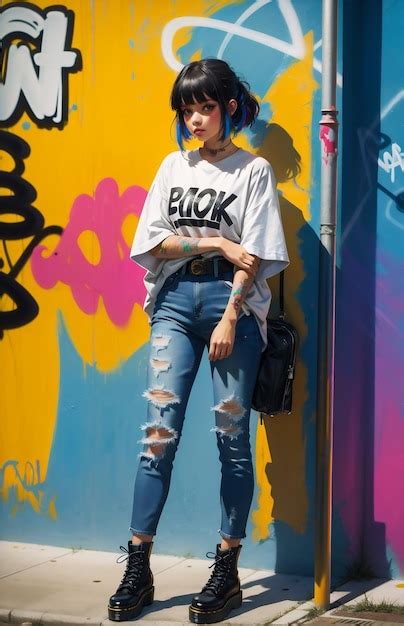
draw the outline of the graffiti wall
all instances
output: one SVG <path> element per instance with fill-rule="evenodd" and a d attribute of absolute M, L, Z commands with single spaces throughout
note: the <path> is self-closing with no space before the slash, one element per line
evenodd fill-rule
<path fill-rule="evenodd" d="M 340 267 L 338 281 L 338 331 L 336 373 L 335 503 L 342 516 L 343 524 L 358 556 L 352 560 L 351 566 L 384 575 L 400 576 L 404 569 L 404 542 L 400 529 L 404 511 L 401 495 L 404 489 L 403 416 L 403 392 L 400 379 L 403 368 L 404 331 L 402 273 L 404 254 L 403 186 L 404 182 L 403 128 L 404 98 L 402 46 L 396 23 L 404 18 L 404 5 L 399 2 L 385 1 L 372 5 L 372 12 L 364 10 L 364 3 L 346 2 L 344 6 L 344 74 L 342 180 L 340 238 Z"/>
<path fill-rule="evenodd" d="M 253 413 L 251 425 L 256 475 L 256 492 L 243 553 L 244 565 L 312 574 L 313 548 L 318 243 L 319 221 L 319 140 L 321 65 L 321 0 L 210 0 L 149 2 L 145 0 L 71 0 L 63 4 L 3 2 L 0 9 L 1 69 L 0 96 L 0 345 L 2 369 L 1 409 L 1 537 L 50 544 L 116 550 L 128 535 L 134 474 L 146 409 L 144 397 L 149 327 L 142 305 L 145 293 L 142 272 L 129 258 L 129 250 L 147 191 L 163 156 L 177 148 L 168 95 L 178 70 L 191 60 L 210 56 L 226 59 L 249 84 L 261 103 L 261 114 L 253 128 L 238 135 L 237 144 L 267 158 L 274 166 L 291 262 L 286 275 L 287 315 L 299 330 L 300 347 L 293 414 L 261 423 Z M 399 121 L 402 94 L 390 69 L 392 50 L 387 43 L 378 56 L 385 63 L 371 109 L 361 128 L 353 112 L 347 119 L 347 127 L 357 135 L 358 148 L 344 152 L 351 139 L 344 135 L 343 171 L 357 172 L 365 193 L 342 182 L 341 241 L 339 267 L 339 339 L 337 386 L 343 398 L 336 406 L 336 459 L 341 455 L 349 432 L 350 465 L 335 473 L 334 574 L 342 577 L 350 564 L 364 560 L 364 536 L 367 556 L 379 550 L 372 562 L 377 571 L 391 558 L 396 572 L 404 570 L 404 549 L 391 503 L 397 499 L 404 461 L 394 433 L 400 426 L 398 387 L 388 368 L 399 368 L 400 297 L 394 286 L 399 282 L 401 198 L 403 167 Z M 157 552 L 202 556 L 218 541 L 220 468 L 212 425 L 210 372 L 205 355 L 191 396 L 181 443 L 176 459 L 170 495 L 161 521 L 156 548 Z M 384 4 L 386 40 L 394 40 L 397 3 Z M 338 101 L 345 113 L 350 104 L 342 92 L 342 45 L 338 75 Z M 345 297 L 358 299 L 358 336 Z M 357 16 L 349 2 L 342 21 L 346 33 Z M 346 347 L 359 337 L 351 363 L 356 379 L 345 362 Z M 277 278 L 271 281 L 274 317 L 277 313 Z M 370 361 L 360 364 L 361 348 L 366 349 Z M 370 163 L 369 146 L 380 151 Z M 370 381 L 373 386 L 369 394 L 361 387 Z M 350 66 L 353 82 L 360 69 Z M 357 482 L 350 480 L 349 467 L 355 472 Z M 367 502 L 360 497 L 366 484 Z M 370 221 L 365 206 L 373 206 Z M 363 288 L 354 290 L 353 277 Z"/>

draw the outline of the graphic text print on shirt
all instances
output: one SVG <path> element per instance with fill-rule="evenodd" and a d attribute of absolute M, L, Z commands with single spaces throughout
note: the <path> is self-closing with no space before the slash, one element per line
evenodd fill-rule
<path fill-rule="evenodd" d="M 172 187 L 170 191 L 169 202 L 169 215 L 171 220 L 176 228 L 181 225 L 194 226 L 204 226 L 219 229 L 222 217 L 229 227 L 234 223 L 225 209 L 238 197 L 233 193 L 227 196 L 225 191 L 217 191 L 211 188 L 201 189 L 197 187 L 189 187 L 187 191 L 182 187 Z M 177 219 L 174 217 L 177 213 Z"/>

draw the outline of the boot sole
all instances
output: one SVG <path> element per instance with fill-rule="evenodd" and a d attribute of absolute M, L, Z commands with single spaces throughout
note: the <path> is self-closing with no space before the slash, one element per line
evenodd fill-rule
<path fill-rule="evenodd" d="M 212 624 L 224 620 L 230 612 L 232 610 L 240 607 L 242 603 L 242 591 L 240 591 L 228 599 L 222 608 L 214 611 L 204 611 L 195 609 L 190 606 L 189 613 L 189 619 L 191 623 L 200 624 Z"/>
<path fill-rule="evenodd" d="M 109 620 L 114 621 L 125 621 L 132 620 L 139 616 L 142 611 L 143 607 L 151 605 L 154 599 L 154 586 L 152 588 L 143 593 L 136 604 L 129 607 L 121 608 L 115 608 L 108 606 L 108 614 Z"/>

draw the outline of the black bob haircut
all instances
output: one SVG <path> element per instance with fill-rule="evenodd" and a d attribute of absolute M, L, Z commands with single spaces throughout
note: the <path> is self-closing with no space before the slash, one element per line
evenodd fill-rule
<path fill-rule="evenodd" d="M 218 101 L 221 113 L 221 127 L 222 133 L 220 139 L 224 141 L 232 129 L 236 133 L 253 124 L 259 112 L 259 104 L 255 97 L 251 94 L 249 85 L 240 79 L 225 61 L 214 59 L 204 59 L 189 64 L 184 67 L 176 78 L 171 95 L 171 108 L 176 111 L 177 122 L 179 126 L 177 136 L 181 147 L 181 139 L 188 139 L 190 135 L 186 128 L 181 107 L 192 104 L 196 102 L 201 103 L 209 99 Z M 228 102 L 232 99 L 237 100 L 237 109 L 230 118 L 227 109 Z"/>

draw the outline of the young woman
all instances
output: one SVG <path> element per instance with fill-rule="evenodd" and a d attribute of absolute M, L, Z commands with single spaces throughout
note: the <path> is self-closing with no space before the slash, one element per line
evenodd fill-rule
<path fill-rule="evenodd" d="M 168 155 L 163 161 L 149 192 L 137 229 L 131 252 L 132 259 L 147 270 L 145 281 L 147 292 L 145 308 L 151 319 L 150 355 L 147 387 L 148 415 L 135 485 L 131 527 L 132 541 L 128 543 L 127 568 L 117 592 L 109 599 L 109 618 L 116 621 L 134 619 L 154 598 L 153 578 L 149 565 L 152 542 L 168 492 L 173 461 L 181 434 L 187 401 L 206 346 L 210 362 L 213 386 L 216 435 L 222 469 L 221 494 L 221 544 L 217 545 L 213 572 L 204 588 L 192 601 L 189 615 L 192 623 L 213 623 L 223 620 L 233 608 L 241 605 L 241 595 L 237 563 L 252 498 L 254 483 L 249 437 L 249 422 L 251 399 L 261 354 L 266 342 L 266 319 L 271 296 L 265 279 L 283 270 L 288 261 L 273 173 L 268 161 L 235 146 L 232 137 L 255 120 L 260 107 L 249 89 L 225 62 L 211 58 L 191 63 L 182 69 L 173 86 L 170 103 L 176 113 L 178 142 L 182 150 Z M 182 142 L 193 137 L 204 143 L 199 150 L 185 151 Z"/>

